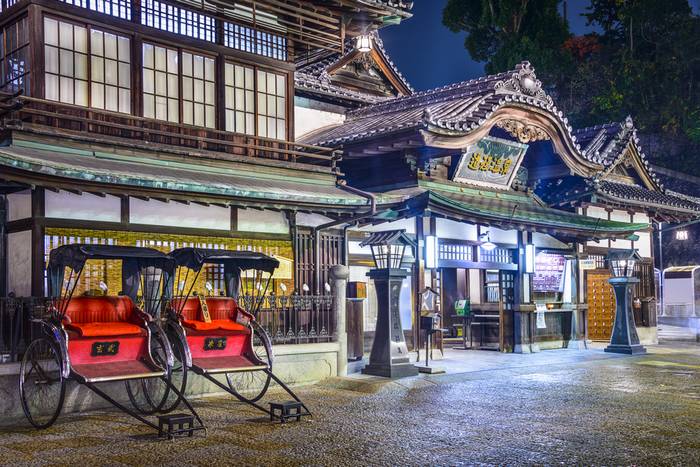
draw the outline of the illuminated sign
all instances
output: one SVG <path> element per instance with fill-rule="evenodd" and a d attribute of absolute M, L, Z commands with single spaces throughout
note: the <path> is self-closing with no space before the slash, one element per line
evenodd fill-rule
<path fill-rule="evenodd" d="M 471 183 L 501 188 L 510 186 L 525 153 L 528 149 L 528 145 L 499 138 L 487 136 L 469 147 L 462 155 L 453 178 L 455 182 Z"/>

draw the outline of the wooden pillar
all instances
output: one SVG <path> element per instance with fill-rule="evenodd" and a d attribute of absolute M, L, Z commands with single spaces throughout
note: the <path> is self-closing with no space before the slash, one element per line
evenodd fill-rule
<path fill-rule="evenodd" d="M 45 263 L 44 258 L 45 252 L 44 245 L 45 227 L 44 229 L 45 209 L 45 192 L 44 188 L 39 187 L 32 190 L 32 228 L 31 233 L 32 249 L 31 288 L 32 296 L 39 297 L 44 295 L 44 277 Z"/>
<path fill-rule="evenodd" d="M 514 343 L 513 351 L 516 353 L 528 353 L 540 351 L 535 341 L 534 318 L 533 313 L 535 306 L 531 303 L 531 288 L 528 303 L 525 303 L 524 291 L 526 286 L 525 281 L 530 281 L 530 274 L 525 273 L 525 246 L 532 242 L 532 233 L 524 231 L 517 231 L 517 238 L 516 263 L 518 268 L 514 285 L 514 295 L 515 299 L 513 315 L 513 329 Z"/>
<path fill-rule="evenodd" d="M 7 215 L 7 200 L 6 195 L 0 195 L 0 297 L 6 297 L 7 293 L 7 233 L 6 229 Z"/>
<path fill-rule="evenodd" d="M 420 348 L 420 332 L 419 328 L 421 305 L 421 293 L 425 286 L 424 279 L 424 263 L 421 258 L 421 249 L 425 242 L 423 223 L 423 218 L 421 214 L 414 218 L 416 235 L 417 250 L 415 256 L 415 260 L 413 268 L 413 276 L 414 316 L 412 325 L 414 350 L 418 352 Z"/>

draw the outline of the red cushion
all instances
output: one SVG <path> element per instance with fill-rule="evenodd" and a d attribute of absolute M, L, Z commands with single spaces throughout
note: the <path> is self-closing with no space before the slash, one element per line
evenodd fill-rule
<path fill-rule="evenodd" d="M 130 335 L 145 335 L 145 330 L 139 325 L 123 322 L 93 322 L 91 323 L 74 323 L 66 324 L 66 328 L 70 330 L 75 331 L 82 337 L 106 337 Z"/>
<path fill-rule="evenodd" d="M 197 320 L 182 320 L 183 326 L 198 331 L 209 331 L 220 330 L 235 331 L 243 333 L 248 333 L 248 328 L 229 319 L 225 319 L 221 320 L 213 320 L 209 323 Z"/>
<path fill-rule="evenodd" d="M 120 322 L 127 322 L 131 321 L 135 306 L 131 299 L 127 296 L 105 296 L 103 297 L 73 297 L 68 304 L 66 311 L 66 315 L 72 323 L 97 323 Z"/>

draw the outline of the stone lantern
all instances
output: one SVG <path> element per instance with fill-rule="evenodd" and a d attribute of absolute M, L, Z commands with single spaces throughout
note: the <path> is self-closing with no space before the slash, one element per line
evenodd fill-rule
<path fill-rule="evenodd" d="M 616 312 L 614 325 L 610 343 L 605 349 L 605 352 L 629 354 L 643 354 L 647 351 L 640 343 L 636 328 L 632 306 L 632 288 L 634 284 L 639 282 L 639 278 L 633 277 L 636 265 L 641 258 L 635 250 L 610 250 L 606 258 L 612 275 L 608 282 L 613 286 L 616 299 Z"/>
<path fill-rule="evenodd" d="M 361 371 L 366 374 L 394 378 L 417 375 L 418 369 L 410 363 L 408 350 L 405 342 L 401 320 L 400 303 L 400 296 L 403 280 L 409 275 L 401 266 L 407 246 L 415 247 L 414 242 L 401 230 L 374 232 L 359 245 L 371 247 L 375 268 L 366 275 L 374 281 L 377 296 L 378 312 L 375 336 L 369 359 L 369 364 Z"/>

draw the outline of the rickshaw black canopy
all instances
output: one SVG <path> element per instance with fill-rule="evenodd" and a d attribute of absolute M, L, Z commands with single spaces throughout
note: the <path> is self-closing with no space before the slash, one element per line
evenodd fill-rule
<path fill-rule="evenodd" d="M 272 274 L 279 265 L 279 260 L 259 252 L 212 249 L 196 248 L 181 248 L 172 251 L 170 254 L 175 260 L 177 265 L 187 267 L 195 271 L 199 271 L 204 264 L 221 264 L 233 268 L 237 268 L 242 271 L 244 270 L 255 269 Z"/>
<path fill-rule="evenodd" d="M 50 295 L 54 297 L 60 296 L 62 286 L 65 266 L 76 272 L 80 272 L 84 266 L 86 261 L 90 259 L 107 260 L 122 260 L 122 286 L 124 294 L 135 298 L 138 288 L 140 270 L 150 267 L 158 268 L 169 276 L 175 268 L 175 260 L 168 255 L 157 250 L 149 248 L 112 245 L 72 244 L 58 247 L 52 250 L 49 258 L 48 271 L 50 290 Z"/>

